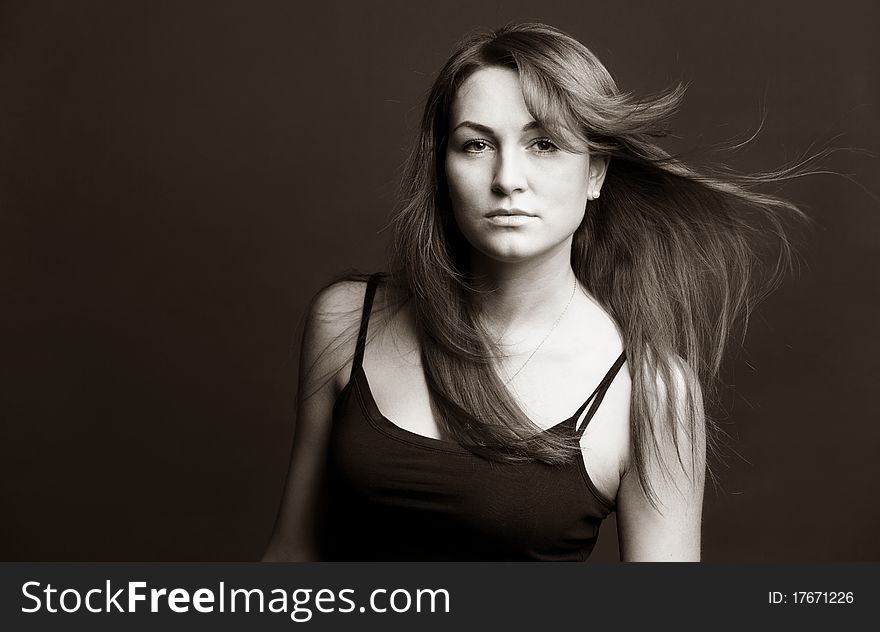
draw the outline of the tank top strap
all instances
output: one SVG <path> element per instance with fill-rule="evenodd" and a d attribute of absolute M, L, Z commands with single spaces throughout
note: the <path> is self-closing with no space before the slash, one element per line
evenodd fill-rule
<path fill-rule="evenodd" d="M 591 395 L 581 406 L 573 416 L 576 436 L 581 437 L 602 401 L 607 391 L 620 369 L 626 361 L 626 352 L 623 351 L 605 375 Z M 579 429 L 576 426 L 578 420 L 592 400 L 593 403 Z"/>
<path fill-rule="evenodd" d="M 353 359 L 352 372 L 361 367 L 363 359 L 367 336 L 368 325 L 375 293 L 381 278 L 381 273 L 375 273 L 368 278 L 364 300 L 362 314 L 355 352 Z"/>

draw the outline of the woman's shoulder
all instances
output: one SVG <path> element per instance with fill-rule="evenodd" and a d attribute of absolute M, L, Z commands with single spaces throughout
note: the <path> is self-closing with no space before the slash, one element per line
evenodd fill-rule
<path fill-rule="evenodd" d="M 356 280 L 343 280 L 334 282 L 317 292 L 312 299 L 307 313 L 307 336 L 310 342 L 324 346 L 344 335 L 359 323 L 367 283 Z"/>
<path fill-rule="evenodd" d="M 686 397 L 690 395 L 701 396 L 699 376 L 689 362 L 683 357 L 676 353 L 671 353 L 658 358 L 655 364 L 650 353 L 646 353 L 642 359 L 643 368 L 650 377 L 646 385 L 655 405 L 659 406 L 670 402 L 676 406 L 682 406 Z"/>
<path fill-rule="evenodd" d="M 333 282 L 320 290 L 314 295 L 311 305 L 310 312 L 311 317 L 318 318 L 330 325 L 337 322 L 339 317 L 356 311 L 359 316 L 367 285 L 367 280 L 358 278 L 351 279 L 347 278 Z"/>
<path fill-rule="evenodd" d="M 358 334 L 361 326 L 368 285 L 372 277 L 365 275 L 357 275 L 333 282 L 316 293 L 308 310 L 306 329 L 303 341 L 303 360 L 318 369 L 317 374 L 325 376 L 335 375 L 337 387 L 343 387 L 351 368 L 356 349 Z M 369 330 L 374 333 L 380 324 L 385 307 L 389 302 L 391 292 L 381 276 L 373 279 L 375 287 L 369 318 Z"/>
<path fill-rule="evenodd" d="M 306 381 L 324 384 L 328 378 L 337 383 L 346 366 L 350 366 L 354 353 L 367 284 L 365 280 L 348 278 L 334 282 L 321 289 L 312 297 L 307 311 L 301 351 L 301 370 Z"/>
<path fill-rule="evenodd" d="M 314 317 L 340 324 L 339 319 L 348 320 L 345 315 L 356 314 L 359 321 L 364 303 L 368 285 L 373 284 L 375 288 L 374 302 L 377 306 L 386 302 L 390 295 L 397 294 L 388 275 L 381 273 L 370 275 L 359 274 L 350 276 L 331 283 L 317 292 L 312 301 L 310 313 Z"/>
<path fill-rule="evenodd" d="M 655 465 L 666 463 L 682 462 L 689 453 L 691 460 L 697 452 L 700 459 L 704 459 L 706 432 L 703 396 L 700 377 L 689 362 L 678 354 L 673 353 L 657 358 L 655 363 L 650 353 L 646 353 L 641 359 L 641 369 L 645 375 L 644 386 L 646 393 L 647 417 L 653 434 L 657 441 L 648 461 L 656 461 Z M 627 462 L 626 470 L 634 464 Z"/>

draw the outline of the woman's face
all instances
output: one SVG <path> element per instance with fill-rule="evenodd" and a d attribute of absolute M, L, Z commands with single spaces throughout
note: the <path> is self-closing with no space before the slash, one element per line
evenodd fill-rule
<path fill-rule="evenodd" d="M 591 160 L 587 153 L 574 154 L 561 150 L 531 116 L 524 102 L 518 74 L 508 68 L 490 67 L 478 70 L 463 82 L 454 98 L 450 118 L 450 136 L 445 157 L 445 168 L 452 206 L 457 225 L 473 248 L 483 255 L 496 261 L 520 262 L 561 248 L 570 249 L 572 235 L 582 222 L 589 193 L 601 186 L 605 165 L 604 160 Z"/>

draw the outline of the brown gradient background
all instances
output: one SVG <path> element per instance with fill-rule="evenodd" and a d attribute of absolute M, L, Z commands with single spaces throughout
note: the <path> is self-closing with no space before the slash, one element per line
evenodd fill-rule
<path fill-rule="evenodd" d="M 625 89 L 645 94 L 684 80 L 691 85 L 672 149 L 686 149 L 749 135 L 768 112 L 759 140 L 727 160 L 745 171 L 773 168 L 823 143 L 879 151 L 877 6 L 874 2 L 725 4 L 708 10 L 703 2 L 492 2 L 370 3 L 222 2 L 107 2 L 7 2 L 0 4 L 0 363 L 1 478 L 0 560 L 252 560 L 260 557 L 273 525 L 292 441 L 298 329 L 306 303 L 317 288 L 345 269 L 380 270 L 400 170 L 429 84 L 456 40 L 471 28 L 533 17 L 565 29 L 592 47 Z M 716 464 L 721 486 L 706 488 L 704 559 L 710 561 L 880 561 L 878 366 L 878 159 L 846 153 L 831 160 L 830 167 L 855 179 L 819 174 L 782 188 L 818 221 L 814 230 L 797 232 L 804 264 L 755 314 L 743 349 L 728 364 L 725 427 L 735 439 L 725 465 Z M 605 525 L 593 559 L 617 560 L 614 519 Z"/>

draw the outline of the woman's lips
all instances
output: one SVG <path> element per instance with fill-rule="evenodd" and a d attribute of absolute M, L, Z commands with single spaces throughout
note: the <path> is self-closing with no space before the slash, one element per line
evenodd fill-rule
<path fill-rule="evenodd" d="M 499 208 L 499 209 L 494 210 L 487 214 L 488 217 L 491 217 L 499 215 L 503 215 L 526 216 L 532 217 L 536 214 L 520 209 L 516 208 L 508 209 Z"/>
<path fill-rule="evenodd" d="M 536 216 L 524 213 L 504 212 L 496 212 L 488 215 L 486 219 L 492 224 L 497 226 L 512 227 L 521 226 L 537 220 Z"/>

